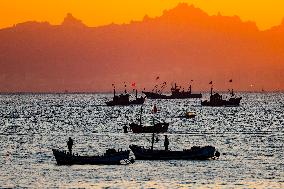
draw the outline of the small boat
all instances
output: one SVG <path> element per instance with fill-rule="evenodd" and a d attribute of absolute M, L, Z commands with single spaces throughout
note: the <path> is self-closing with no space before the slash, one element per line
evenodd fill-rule
<path fill-rule="evenodd" d="M 130 105 L 139 105 L 144 103 L 145 102 L 145 98 L 141 96 L 141 97 L 138 98 L 136 93 L 136 98 L 134 100 L 130 101 Z"/>
<path fill-rule="evenodd" d="M 123 94 L 117 95 L 114 94 L 113 100 L 111 101 L 106 102 L 107 107 L 108 106 L 123 105 L 128 105 L 130 104 L 129 97 L 131 95 L 127 94 Z"/>
<path fill-rule="evenodd" d="M 187 112 L 179 116 L 177 117 L 180 118 L 192 119 L 196 117 L 196 113 L 194 112 Z"/>
<path fill-rule="evenodd" d="M 156 92 L 153 92 L 154 91 L 150 92 L 143 91 L 142 93 L 146 95 L 147 98 L 152 99 L 180 99 L 197 98 L 202 98 L 202 94 L 196 94 L 192 93 L 191 88 L 191 84 L 188 91 L 187 91 L 182 90 L 181 92 L 181 87 L 178 87 L 175 82 L 174 86 L 171 88 L 171 92 L 172 94 L 170 96 L 162 94 L 162 91 L 165 87 L 165 83 L 167 82 L 164 82 L 164 83 L 161 90 L 157 90 L 157 85 L 155 86 L 156 90 Z"/>
<path fill-rule="evenodd" d="M 204 106 L 211 106 L 215 107 L 228 106 L 239 106 L 241 101 L 242 97 L 234 97 L 234 93 L 232 89 L 231 96 L 229 99 L 230 100 L 224 100 L 221 95 L 217 93 L 213 94 L 213 89 L 211 86 L 210 100 L 201 101 L 201 105 Z"/>
<path fill-rule="evenodd" d="M 152 144 L 151 148 L 145 148 L 141 146 L 135 145 L 130 145 L 129 148 L 131 149 L 135 156 L 136 160 L 202 160 L 215 159 L 219 157 L 220 153 L 212 146 L 205 146 L 201 147 L 197 146 L 194 146 L 189 149 L 185 149 L 181 151 L 173 151 L 166 149 L 169 148 L 165 146 L 166 150 L 155 150 L 153 149 L 154 139 L 154 133 L 152 136 Z M 167 142 L 167 146 L 169 144 L 168 140 Z"/>
<path fill-rule="evenodd" d="M 135 105 L 143 104 L 145 102 L 145 98 L 141 96 L 141 97 L 138 98 L 137 95 L 137 89 L 136 92 L 136 97 L 135 99 L 131 101 L 130 99 L 129 101 L 130 95 L 126 93 L 126 89 L 125 92 L 125 94 L 116 95 L 116 92 L 114 87 L 114 93 L 113 100 L 106 102 L 106 105 L 109 106 L 114 106 L 118 105 L 122 106 Z"/>
<path fill-rule="evenodd" d="M 130 151 L 129 150 L 121 151 L 123 150 L 117 151 L 114 149 L 108 149 L 103 155 L 99 156 L 86 156 L 71 154 L 68 152 L 56 149 L 52 149 L 54 155 L 57 163 L 59 165 L 82 165 L 86 164 L 95 165 L 101 164 L 108 165 L 119 165 L 124 163 L 125 164 L 134 163 L 133 159 L 129 159 L 129 155 Z"/>
<path fill-rule="evenodd" d="M 194 146 L 189 149 L 185 149 L 182 151 L 161 150 L 157 150 L 147 149 L 143 147 L 135 145 L 130 145 L 129 147 L 132 151 L 134 153 L 136 161 L 137 160 L 203 160 L 214 159 L 220 156 L 219 152 L 212 146 L 205 146 L 201 147 L 197 146 Z"/>
<path fill-rule="evenodd" d="M 142 114 L 143 108 L 141 105 L 141 110 L 140 114 L 139 123 L 134 123 L 134 122 L 129 124 L 130 130 L 132 130 L 133 133 L 162 133 L 167 132 L 169 124 L 170 123 L 162 122 L 155 123 L 154 117 L 153 120 L 153 126 L 143 126 L 142 123 Z M 124 126 L 124 133 L 127 133 L 127 126 Z"/>
<path fill-rule="evenodd" d="M 168 98 L 171 99 L 180 99 L 195 98 L 202 98 L 202 94 L 201 93 L 197 94 L 192 93 L 191 88 L 191 84 L 189 87 L 189 91 L 183 91 L 185 90 L 180 91 L 181 89 L 181 87 L 177 87 L 176 82 L 174 86 L 174 87 L 171 88 L 172 95 Z"/>
<path fill-rule="evenodd" d="M 132 122 L 129 126 L 133 133 L 162 133 L 167 132 L 169 124 L 170 123 L 156 123 L 152 126 L 144 126 L 139 124 L 133 123 Z"/>
<path fill-rule="evenodd" d="M 196 117 L 196 113 L 192 112 L 186 112 L 184 117 L 187 118 L 195 118 Z"/>

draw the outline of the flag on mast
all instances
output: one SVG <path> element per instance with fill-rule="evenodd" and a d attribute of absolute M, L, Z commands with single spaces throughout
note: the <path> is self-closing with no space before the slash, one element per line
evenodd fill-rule
<path fill-rule="evenodd" d="M 209 84 L 213 84 L 212 80 L 211 82 L 210 80 Z"/>

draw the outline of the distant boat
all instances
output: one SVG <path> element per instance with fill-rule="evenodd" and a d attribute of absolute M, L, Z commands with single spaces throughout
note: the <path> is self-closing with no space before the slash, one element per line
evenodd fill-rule
<path fill-rule="evenodd" d="M 232 89 L 231 94 L 231 98 L 230 96 L 229 100 L 224 100 L 221 95 L 217 93 L 213 94 L 213 89 L 211 86 L 210 100 L 201 101 L 201 105 L 204 106 L 213 106 L 217 107 L 224 106 L 239 106 L 241 101 L 242 97 L 234 97 L 234 93 Z"/>
<path fill-rule="evenodd" d="M 122 164 L 122 160 L 123 161 L 127 163 L 133 163 L 133 160 L 129 160 L 129 155 L 130 151 L 129 150 L 123 151 L 117 151 L 114 149 L 108 149 L 104 155 L 100 156 L 84 156 L 71 154 L 67 152 L 55 149 L 52 149 L 54 155 L 57 163 L 59 165 L 82 165 L 86 164 L 95 165 L 99 164 L 110 165 L 118 165 Z"/>
<path fill-rule="evenodd" d="M 132 122 L 129 126 L 133 133 L 162 133 L 167 132 L 169 124 L 170 123 L 156 123 L 152 126 L 144 126 L 139 124 L 133 123 Z"/>
<path fill-rule="evenodd" d="M 132 130 L 133 133 L 162 133 L 167 132 L 169 124 L 170 123 L 161 122 L 155 123 L 154 117 L 153 120 L 153 125 L 151 126 L 143 126 L 142 123 L 142 112 L 143 110 L 141 105 L 140 117 L 139 119 L 139 123 L 134 123 L 134 122 L 129 124 L 130 130 Z M 125 129 L 124 132 L 126 131 Z"/>
<path fill-rule="evenodd" d="M 186 118 L 195 118 L 196 117 L 196 113 L 192 112 L 186 112 L 185 115 Z"/>
<path fill-rule="evenodd" d="M 195 118 L 196 117 L 196 113 L 194 112 L 185 112 L 187 113 L 183 113 L 182 115 L 176 117 L 181 118 L 188 118 L 186 119 Z"/>
<path fill-rule="evenodd" d="M 153 149 L 154 139 L 154 135 L 153 133 L 152 140 L 152 144 L 151 148 L 145 148 L 141 146 L 135 145 L 130 145 L 129 148 L 131 149 L 135 156 L 136 160 L 201 160 L 214 159 L 219 157 L 220 153 L 212 146 L 202 146 L 204 147 L 194 146 L 189 149 L 185 149 L 181 151 L 161 150 L 155 150 Z"/>
<path fill-rule="evenodd" d="M 145 100 L 145 98 L 141 96 L 141 97 L 138 98 L 137 95 L 137 89 L 136 91 L 136 95 L 134 100 L 130 101 L 129 99 L 130 95 L 126 93 L 126 92 L 125 90 L 125 94 L 116 95 L 116 92 L 114 87 L 114 93 L 113 100 L 111 101 L 106 102 L 106 105 L 109 106 L 114 106 L 118 105 L 122 106 L 135 105 L 143 104 Z"/>
<path fill-rule="evenodd" d="M 156 90 L 154 93 L 153 91 L 151 92 L 142 91 L 143 95 L 144 93 L 146 97 L 150 99 L 179 99 L 196 98 L 202 98 L 202 94 L 196 94 L 192 93 L 191 89 L 191 85 L 190 84 L 189 91 L 186 91 L 182 90 L 181 92 L 181 87 L 178 87 L 176 84 L 176 82 L 172 88 L 171 87 L 171 92 L 172 94 L 170 96 L 162 94 L 161 90 Z"/>
<path fill-rule="evenodd" d="M 157 92 L 150 92 L 142 91 L 143 95 L 144 93 L 146 97 L 150 99 L 169 99 L 169 96 L 162 94 L 161 94 Z"/>

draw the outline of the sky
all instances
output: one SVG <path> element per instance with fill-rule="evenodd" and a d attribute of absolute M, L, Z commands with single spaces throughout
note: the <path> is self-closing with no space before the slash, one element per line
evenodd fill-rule
<path fill-rule="evenodd" d="M 132 20 L 141 20 L 144 16 L 146 14 L 151 17 L 160 16 L 165 9 L 170 9 L 174 7 L 180 2 L 186 2 L 202 9 L 210 15 L 216 15 L 219 11 L 222 15 L 229 16 L 238 15 L 243 21 L 255 21 L 258 27 L 262 30 L 264 30 L 276 25 L 280 24 L 284 15 L 284 0 L 181 0 L 99 0 L 0 0 L 0 28 L 3 28 L 11 26 L 17 23 L 21 23 L 27 21 L 47 21 L 53 24 L 60 24 L 67 13 L 71 13 L 77 18 L 81 20 L 88 26 L 95 26 L 106 25 L 112 23 L 122 24 L 123 23 L 128 23 Z"/>

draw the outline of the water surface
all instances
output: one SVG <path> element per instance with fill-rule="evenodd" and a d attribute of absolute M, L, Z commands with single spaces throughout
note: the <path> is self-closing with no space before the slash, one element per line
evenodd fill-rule
<path fill-rule="evenodd" d="M 67 149 L 66 142 L 69 136 L 75 140 L 74 152 L 82 154 L 102 154 L 108 148 L 120 148 L 127 149 L 130 144 L 150 146 L 151 134 L 124 134 L 122 128 L 126 124 L 139 118 L 140 106 L 119 107 L 104 107 L 104 102 L 111 98 L 111 94 L 53 94 L 31 95 L 0 95 L 0 187 L 28 187 L 39 188 L 43 187 L 120 188 L 224 188 L 284 188 L 284 93 L 242 93 L 243 100 L 240 107 L 223 108 L 200 107 L 200 100 L 146 100 L 143 110 L 143 123 L 150 124 L 153 118 L 152 109 L 153 105 L 157 103 L 158 113 L 154 116 L 160 120 L 170 122 L 168 137 L 170 141 L 169 149 L 180 150 L 196 145 L 214 145 L 221 153 L 220 160 L 200 161 L 136 161 L 133 165 L 123 166 L 88 165 L 82 166 L 57 166 L 51 148 Z M 194 111 L 198 114 L 195 119 L 182 119 L 177 117 L 187 110 Z M 159 143 L 155 143 L 155 148 L 163 148 L 163 134 L 161 134 Z M 207 93 L 204 98 L 209 98 Z"/>

